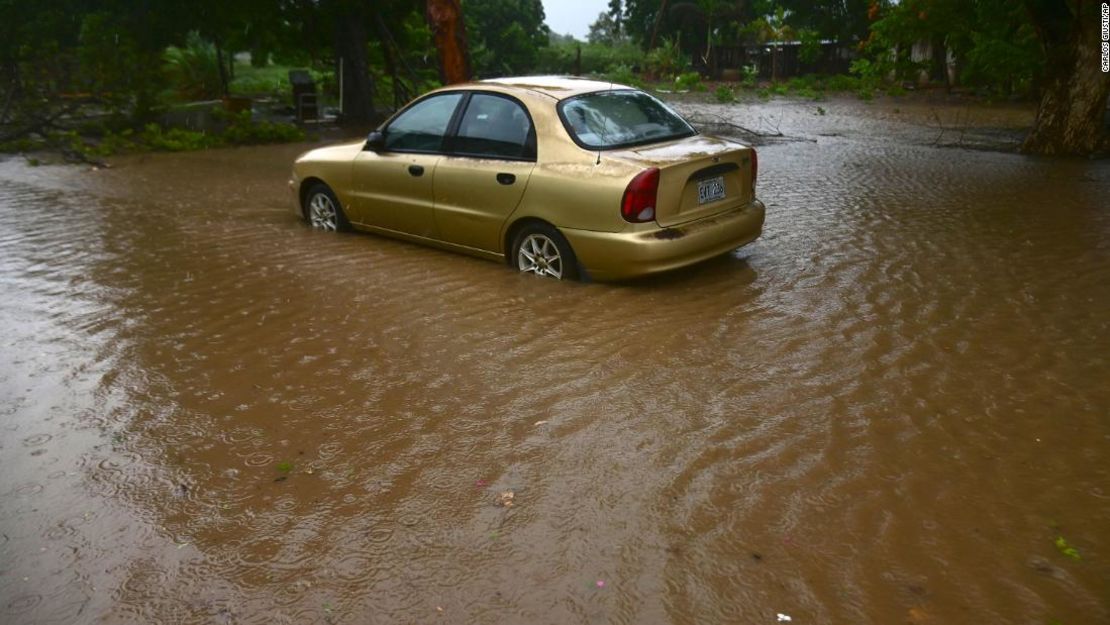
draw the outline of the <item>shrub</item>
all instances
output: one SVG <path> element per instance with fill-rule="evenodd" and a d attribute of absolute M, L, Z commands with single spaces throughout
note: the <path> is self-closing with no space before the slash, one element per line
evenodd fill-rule
<path fill-rule="evenodd" d="M 682 53 L 677 40 L 664 38 L 661 45 L 648 53 L 645 60 L 646 68 L 659 77 L 669 77 L 677 74 L 690 65 L 689 57 Z"/>
<path fill-rule="evenodd" d="M 741 85 L 745 88 L 754 88 L 756 85 L 758 77 L 758 67 L 754 64 L 750 64 L 742 68 L 742 74 Z"/>
<path fill-rule="evenodd" d="M 193 151 L 217 146 L 221 143 L 218 138 L 205 133 L 175 128 L 164 130 L 159 125 L 151 123 L 145 126 L 141 136 L 142 142 L 152 149 L 167 151 Z"/>
<path fill-rule="evenodd" d="M 730 103 L 735 101 L 735 94 L 731 89 L 723 85 L 719 85 L 714 94 L 715 97 L 718 102 L 724 104 Z"/>
<path fill-rule="evenodd" d="M 219 97 L 222 93 L 220 70 L 214 45 L 206 41 L 196 32 L 190 32 L 187 37 L 185 47 L 168 47 L 164 54 L 164 69 L 174 88 L 180 96 L 189 99 L 206 99 Z"/>
<path fill-rule="evenodd" d="M 822 97 L 820 93 L 813 89 L 809 87 L 803 87 L 794 91 L 798 97 L 806 98 L 807 99 L 816 100 Z"/>
<path fill-rule="evenodd" d="M 572 74 L 579 68 L 584 75 L 603 75 L 611 72 L 620 67 L 637 68 L 644 60 L 644 54 L 637 46 L 628 43 L 611 46 L 609 45 L 559 41 L 540 49 L 535 70 L 537 73 L 567 75 Z M 576 67 L 579 49 L 581 49 L 581 68 Z"/>
<path fill-rule="evenodd" d="M 798 36 L 800 41 L 800 47 L 798 55 L 799 60 L 805 63 L 811 63 L 817 60 L 821 54 L 821 39 L 818 33 L 812 30 L 803 29 L 798 32 Z"/>
<path fill-rule="evenodd" d="M 613 83 L 623 84 L 639 88 L 643 88 L 647 85 L 635 74 L 629 66 L 625 65 L 618 65 L 611 68 L 605 73 L 600 76 L 603 79 Z"/>
<path fill-rule="evenodd" d="M 825 89 L 832 91 L 857 91 L 860 87 L 859 80 L 853 76 L 843 75 L 834 75 L 829 77 L 825 81 Z"/>
<path fill-rule="evenodd" d="M 230 123 L 221 135 L 223 140 L 232 145 L 241 145 L 289 142 L 304 140 L 304 134 L 302 130 L 293 124 L 263 121 L 257 122 L 252 120 L 251 111 L 244 111 L 234 115 L 230 115 Z"/>
<path fill-rule="evenodd" d="M 705 92 L 707 88 L 702 81 L 699 73 L 695 72 L 688 72 L 680 75 L 675 78 L 675 87 L 679 90 L 686 90 L 700 92 Z"/>

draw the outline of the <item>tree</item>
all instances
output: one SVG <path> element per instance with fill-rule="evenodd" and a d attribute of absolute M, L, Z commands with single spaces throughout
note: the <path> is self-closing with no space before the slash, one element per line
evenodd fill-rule
<path fill-rule="evenodd" d="M 589 31 L 587 35 L 587 42 L 594 44 L 615 45 L 623 42 L 623 38 L 620 28 L 620 22 L 614 19 L 610 13 L 606 12 L 601 12 L 596 19 L 589 27 Z"/>
<path fill-rule="evenodd" d="M 441 80 L 445 84 L 464 82 L 470 79 L 471 70 L 465 23 L 460 0 L 427 0 L 426 9 L 426 18 L 433 35 L 435 46 L 439 53 L 440 61 Z"/>
<path fill-rule="evenodd" d="M 820 38 L 835 40 L 845 43 L 865 39 L 868 33 L 869 23 L 867 17 L 870 0 L 774 0 L 774 3 L 789 11 L 789 23 L 796 31 L 807 30 L 816 32 Z M 774 7 L 760 7 L 763 13 L 774 13 Z"/>
<path fill-rule="evenodd" d="M 781 43 L 791 39 L 795 36 L 795 32 L 788 22 L 789 12 L 781 6 L 777 6 L 773 13 L 764 16 L 754 21 L 750 27 L 755 32 L 759 42 L 770 42 L 772 51 L 772 81 L 777 81 L 779 76 L 779 59 L 781 52 Z"/>
<path fill-rule="evenodd" d="M 1025 4 L 1044 51 L 1047 69 L 1035 123 L 1022 148 L 1023 152 L 1047 155 L 1088 155 L 1107 148 L 1104 119 L 1110 84 L 1110 75 L 1100 71 L 1100 3 L 1081 0 L 1025 0 Z"/>
<path fill-rule="evenodd" d="M 473 33 L 473 63 L 478 74 L 487 76 L 520 74 L 532 71 L 538 61 L 540 48 L 546 47 L 549 42 L 549 28 L 544 24 L 545 15 L 541 0 L 466 0 L 464 6 L 468 31 Z"/>

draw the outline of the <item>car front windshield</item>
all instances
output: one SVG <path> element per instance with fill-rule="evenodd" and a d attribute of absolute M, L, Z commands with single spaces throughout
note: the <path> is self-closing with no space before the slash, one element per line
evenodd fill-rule
<path fill-rule="evenodd" d="M 605 149 L 654 143 L 696 135 L 696 131 L 682 118 L 657 99 L 641 91 L 629 90 L 613 90 L 591 93 L 570 98 L 560 103 L 559 108 L 560 115 L 567 130 L 578 144 L 589 149 Z"/>

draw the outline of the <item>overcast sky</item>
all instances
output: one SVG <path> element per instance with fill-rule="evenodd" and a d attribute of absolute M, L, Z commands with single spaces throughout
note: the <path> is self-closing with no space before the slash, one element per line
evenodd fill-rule
<path fill-rule="evenodd" d="M 542 0 L 548 27 L 557 34 L 571 34 L 580 39 L 585 40 L 590 24 L 594 22 L 600 13 L 608 10 L 608 0 Z"/>

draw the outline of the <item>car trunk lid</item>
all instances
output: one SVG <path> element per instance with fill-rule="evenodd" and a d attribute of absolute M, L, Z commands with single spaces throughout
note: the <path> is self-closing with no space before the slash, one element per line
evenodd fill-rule
<path fill-rule="evenodd" d="M 742 144 L 714 137 L 700 135 L 676 141 L 627 149 L 609 153 L 610 158 L 616 158 L 642 168 L 657 168 L 661 171 L 654 219 L 660 226 L 668 227 L 711 216 L 750 202 L 754 196 L 752 169 L 753 149 Z"/>

